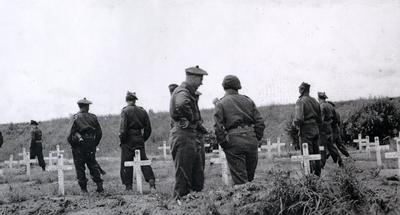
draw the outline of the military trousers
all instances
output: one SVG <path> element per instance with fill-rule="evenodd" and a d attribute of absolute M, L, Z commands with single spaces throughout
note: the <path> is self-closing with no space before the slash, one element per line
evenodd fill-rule
<path fill-rule="evenodd" d="M 303 150 L 301 146 L 302 144 L 303 143 L 308 143 L 308 146 L 309 154 L 320 154 L 319 147 L 319 132 L 318 125 L 315 123 L 309 123 L 311 124 L 306 124 L 301 126 L 300 131 L 300 145 L 301 151 L 303 154 Z M 314 161 L 310 161 L 310 167 L 311 173 L 316 174 L 314 175 L 320 176 L 321 174 L 321 162 L 320 160 L 316 160 Z"/>
<path fill-rule="evenodd" d="M 243 184 L 247 182 L 251 182 L 254 178 L 257 165 L 258 161 L 258 142 L 254 132 L 247 132 L 243 133 L 227 134 L 227 139 L 228 143 L 224 146 L 224 150 L 231 175 L 232 179 L 234 185 Z"/>
<path fill-rule="evenodd" d="M 140 151 L 140 160 L 148 160 L 145 150 L 143 137 L 141 136 L 129 135 L 126 140 L 120 145 L 121 149 L 120 175 L 122 183 L 126 186 L 132 186 L 133 182 L 133 167 L 125 167 L 124 165 L 125 161 L 133 161 L 135 156 L 135 151 L 138 150 Z M 141 166 L 141 170 L 146 182 L 148 182 L 153 179 L 154 181 L 155 177 L 152 167 L 149 165 Z"/>
<path fill-rule="evenodd" d="M 338 135 L 334 134 L 333 137 L 333 141 L 337 148 L 344 156 L 349 157 L 350 155 L 343 143 L 342 139 L 341 139 L 340 135 Z"/>
<path fill-rule="evenodd" d="M 37 146 L 35 147 L 31 147 L 30 150 L 30 159 L 35 159 L 37 156 L 39 166 L 43 168 L 44 169 L 45 169 L 46 164 L 44 160 L 42 149 L 42 147 L 41 146 Z"/>
<path fill-rule="evenodd" d="M 72 149 L 72 153 L 78 182 L 81 187 L 86 185 L 88 180 L 87 180 L 85 172 L 85 164 L 89 170 L 91 176 L 93 181 L 97 184 L 98 183 L 102 183 L 103 181 L 101 178 L 100 173 L 96 159 L 95 153 L 96 147 L 94 146 L 87 147 L 80 145 L 82 146 L 74 147 Z"/>
<path fill-rule="evenodd" d="M 324 149 L 325 150 L 321 151 L 321 166 L 323 169 L 329 156 L 331 156 L 334 162 L 335 163 L 339 162 L 339 164 L 342 162 L 338 150 L 334 144 L 333 143 L 333 137 L 332 133 L 322 132 L 320 134 L 320 145 L 324 147 Z"/>
<path fill-rule="evenodd" d="M 174 197 L 177 198 L 187 195 L 191 191 L 202 191 L 204 184 L 204 166 L 202 144 L 203 134 L 197 132 L 193 130 L 187 130 L 181 129 L 174 127 L 171 131 L 170 135 L 171 139 L 172 147 L 172 155 L 175 165 L 175 176 Z"/>

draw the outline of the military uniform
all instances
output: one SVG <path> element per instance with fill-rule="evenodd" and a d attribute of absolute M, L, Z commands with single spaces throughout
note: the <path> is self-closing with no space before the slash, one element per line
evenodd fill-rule
<path fill-rule="evenodd" d="M 42 149 L 43 151 L 42 142 L 42 132 L 37 126 L 38 125 L 35 121 L 31 121 L 31 124 L 36 126 L 31 129 L 31 136 L 30 155 L 30 159 L 34 159 L 37 157 L 39 165 L 44 171 L 46 165 L 43 156 L 43 154 Z"/>
<path fill-rule="evenodd" d="M 87 182 L 88 181 L 85 174 L 85 165 L 88 167 L 92 180 L 96 183 L 98 187 L 97 191 L 100 192 L 103 190 L 102 185 L 103 180 L 101 179 L 100 172 L 97 161 L 95 156 L 96 148 L 99 144 L 102 137 L 102 130 L 99 123 L 97 117 L 93 114 L 85 111 L 81 111 L 73 116 L 73 120 L 71 129 L 68 137 L 68 141 L 71 145 L 73 158 L 78 181 L 82 191 L 86 192 Z M 88 105 L 92 103 L 85 99 L 78 101 L 78 104 L 86 104 Z"/>
<path fill-rule="evenodd" d="M 224 150 L 234 184 L 242 184 L 253 180 L 258 161 L 258 142 L 262 139 L 265 126 L 264 121 L 254 103 L 249 97 L 239 94 L 237 90 L 240 89 L 236 85 L 232 88 L 227 90 L 224 86 L 226 92 L 225 96 L 216 102 L 214 117 L 215 124 L 214 125 L 217 141 Z M 227 76 L 223 83 L 229 82 L 230 78 L 240 81 L 234 76 Z"/>
<path fill-rule="evenodd" d="M 120 175 L 122 182 L 127 188 L 127 189 L 131 189 L 133 181 L 133 167 L 125 167 L 124 164 L 125 161 L 132 161 L 135 155 L 135 150 L 140 150 L 141 160 L 148 160 L 145 150 L 145 143 L 150 136 L 151 132 L 151 126 L 148 114 L 142 107 L 137 106 L 133 104 L 129 104 L 129 105 L 123 108 L 121 112 L 120 132 L 121 150 L 121 164 Z M 155 177 L 151 166 L 141 166 L 142 171 L 146 182 L 150 182 L 152 179 L 151 186 L 154 186 Z"/>
<path fill-rule="evenodd" d="M 173 127 L 170 132 L 170 136 L 172 152 L 171 152 L 175 165 L 175 178 L 174 197 L 180 197 L 188 194 L 191 190 L 196 191 L 202 191 L 204 183 L 203 159 L 202 152 L 203 152 L 202 143 L 205 131 L 203 126 L 201 125 L 202 121 L 195 93 L 196 89 L 184 81 L 180 86 L 175 89 L 171 97 L 170 108 L 170 114 L 173 121 Z M 201 69 L 197 66 L 186 69 L 186 74 L 207 75 L 205 71 Z"/>
<path fill-rule="evenodd" d="M 333 139 L 333 141 L 337 148 L 341 153 L 347 157 L 351 156 L 350 155 L 343 143 L 341 136 L 341 119 L 340 115 L 338 111 L 334 109 L 334 113 L 335 115 L 334 119 L 332 123 Z M 330 102 L 329 103 L 333 106 Z"/>
<path fill-rule="evenodd" d="M 299 129 L 299 141 L 300 145 L 303 143 L 308 143 L 309 154 L 319 154 L 319 127 L 321 124 L 321 115 L 320 106 L 318 102 L 313 98 L 309 96 L 309 87 L 311 86 L 306 83 L 302 83 L 300 87 L 306 89 L 306 93 L 301 94 L 295 105 L 295 110 L 294 123 Z M 315 175 L 320 176 L 321 172 L 321 165 L 319 160 L 315 161 L 311 161 L 311 170 Z"/>
<path fill-rule="evenodd" d="M 330 157 L 331 155 L 334 162 L 335 163 L 339 162 L 340 166 L 341 164 L 341 159 L 338 151 L 336 147 L 334 146 L 333 141 L 333 133 L 332 124 L 336 117 L 335 112 L 333 106 L 324 100 L 321 100 L 320 105 L 322 122 L 320 130 L 320 146 L 324 146 L 325 150 L 321 152 L 321 159 L 322 169 L 325 165 L 328 157 L 328 152 Z M 325 93 L 318 93 L 319 98 L 325 99 L 326 97 Z"/>

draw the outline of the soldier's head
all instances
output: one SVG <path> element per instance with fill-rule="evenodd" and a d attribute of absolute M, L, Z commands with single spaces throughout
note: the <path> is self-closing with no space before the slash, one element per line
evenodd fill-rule
<path fill-rule="evenodd" d="M 174 84 L 170 84 L 168 87 L 170 94 L 172 95 L 174 91 L 178 86 L 177 84 L 173 83 Z"/>
<path fill-rule="evenodd" d="M 208 73 L 204 70 L 199 67 L 200 66 L 197 66 L 188 68 L 185 70 L 186 74 L 186 82 L 197 90 L 202 84 L 203 78 L 204 75 L 208 75 Z"/>
<path fill-rule="evenodd" d="M 90 103 L 91 104 L 93 103 L 85 98 L 82 99 L 77 102 L 77 103 L 80 110 L 80 111 L 84 112 L 88 112 L 89 110 Z"/>
<path fill-rule="evenodd" d="M 299 93 L 302 95 L 308 95 L 310 91 L 310 84 L 304 82 L 303 81 L 299 87 Z"/>
<path fill-rule="evenodd" d="M 131 103 L 135 104 L 138 99 L 135 92 L 132 92 L 128 91 L 126 95 L 125 99 L 127 103 Z"/>
<path fill-rule="evenodd" d="M 318 99 L 320 102 L 325 101 L 327 101 L 325 100 L 329 97 L 327 97 L 325 92 L 318 92 L 317 95 L 318 95 Z"/>
<path fill-rule="evenodd" d="M 242 88 L 241 85 L 240 81 L 238 77 L 233 75 L 226 75 L 223 80 L 222 85 L 225 91 L 226 90 L 235 90 L 237 91 Z"/>
<path fill-rule="evenodd" d="M 30 124 L 32 127 L 37 127 L 38 126 L 38 122 L 34 121 L 36 120 L 32 120 L 31 119 Z"/>

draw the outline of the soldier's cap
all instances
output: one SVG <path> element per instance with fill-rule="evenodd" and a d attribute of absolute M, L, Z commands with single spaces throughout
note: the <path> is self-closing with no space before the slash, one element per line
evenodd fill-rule
<path fill-rule="evenodd" d="M 173 83 L 174 84 L 170 84 L 168 87 L 168 88 L 171 94 L 178 86 L 177 84 Z"/>
<path fill-rule="evenodd" d="M 240 81 L 238 77 L 233 75 L 226 75 L 223 80 L 222 85 L 224 89 L 231 89 L 238 90 L 242 88 L 241 85 Z"/>
<path fill-rule="evenodd" d="M 301 88 L 308 90 L 310 89 L 310 84 L 306 83 L 307 82 L 302 82 L 300 86 L 298 87 Z"/>
<path fill-rule="evenodd" d="M 185 71 L 187 75 L 197 75 L 199 76 L 208 75 L 208 74 L 205 70 L 201 69 L 198 65 L 194 67 L 190 67 L 186 69 L 185 70 Z"/>
<path fill-rule="evenodd" d="M 30 123 L 30 125 L 38 125 L 38 122 L 34 121 L 36 120 L 31 120 Z"/>
<path fill-rule="evenodd" d="M 322 99 L 326 99 L 329 97 L 327 97 L 325 92 L 318 92 L 318 98 Z"/>
<path fill-rule="evenodd" d="M 91 101 L 86 99 L 87 98 L 84 98 L 80 100 L 76 103 L 79 105 L 89 105 L 93 103 Z"/>
<path fill-rule="evenodd" d="M 126 100 L 138 100 L 138 97 L 137 97 L 135 92 L 133 92 L 127 91 L 126 98 Z"/>

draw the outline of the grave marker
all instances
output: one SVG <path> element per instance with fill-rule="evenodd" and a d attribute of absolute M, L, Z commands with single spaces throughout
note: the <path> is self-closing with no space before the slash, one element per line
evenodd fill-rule
<path fill-rule="evenodd" d="M 151 165 L 151 160 L 141 160 L 140 154 L 140 150 L 135 150 L 135 154 L 134 161 L 125 161 L 124 164 L 125 167 L 131 167 L 131 165 L 134 169 L 134 173 L 136 176 L 136 178 L 137 190 L 141 193 L 139 194 L 143 194 L 142 182 L 141 169 L 140 167 L 143 166 Z"/>
<path fill-rule="evenodd" d="M 44 160 L 48 160 L 49 161 L 48 164 L 50 165 L 48 165 L 50 168 L 53 167 L 53 161 L 56 160 L 57 160 L 57 156 L 54 156 L 53 158 L 53 154 L 57 152 L 53 151 L 49 151 L 49 156 L 44 158 Z"/>
<path fill-rule="evenodd" d="M 270 139 L 267 139 L 267 145 L 261 145 L 261 150 L 264 149 L 268 150 L 267 151 L 267 156 L 270 158 L 272 158 L 272 150 L 276 148 L 276 146 L 272 145 Z"/>
<path fill-rule="evenodd" d="M 281 156 L 281 147 L 286 145 L 286 143 L 281 143 L 280 141 L 280 137 L 277 138 L 277 143 L 273 143 L 272 145 L 276 147 L 278 152 L 278 156 Z"/>
<path fill-rule="evenodd" d="M 63 155 L 59 155 L 57 159 L 57 164 L 56 166 L 52 166 L 48 168 L 48 171 L 57 171 L 58 177 L 58 186 L 59 194 L 64 195 L 65 195 L 64 180 L 64 171 L 67 170 L 72 170 L 73 168 L 73 166 L 68 165 L 64 165 L 64 162 Z"/>
<path fill-rule="evenodd" d="M 400 139 L 397 139 L 396 142 L 397 147 L 397 151 L 395 152 L 391 152 L 385 153 L 385 158 L 393 158 L 398 160 L 398 175 L 400 178 Z"/>
<path fill-rule="evenodd" d="M 218 150 L 219 152 L 219 157 L 217 158 L 211 158 L 210 160 L 211 164 L 221 164 L 222 174 L 222 179 L 225 185 L 229 185 L 229 181 L 228 166 L 226 159 L 226 156 L 224 152 L 221 147 L 220 145 Z"/>
<path fill-rule="evenodd" d="M 167 149 L 169 149 L 167 146 L 166 141 L 163 141 L 163 146 L 157 148 L 161 150 L 162 148 L 163 152 L 164 159 L 167 159 Z"/>
<path fill-rule="evenodd" d="M 369 136 L 365 136 L 367 137 L 364 139 L 362 139 L 362 137 L 361 132 L 358 136 L 358 139 L 354 139 L 353 142 L 358 143 L 359 149 L 360 153 L 361 152 L 363 147 L 367 147 L 367 145 L 369 142 Z"/>
<path fill-rule="evenodd" d="M 300 161 L 304 167 L 305 175 L 309 175 L 310 173 L 310 161 L 317 160 L 321 160 L 321 155 L 319 154 L 315 154 L 309 155 L 308 146 L 307 142 L 302 144 L 303 154 L 298 156 L 292 156 L 291 159 L 293 162 Z"/>
<path fill-rule="evenodd" d="M 24 148 L 23 147 L 23 152 L 18 154 L 18 155 L 23 157 L 23 159 L 18 163 L 24 164 L 26 167 L 26 174 L 28 177 L 29 182 L 31 179 L 31 170 L 30 165 L 31 163 L 35 163 L 38 162 L 34 159 L 30 159 L 30 153 L 25 151 L 27 150 Z"/>
<path fill-rule="evenodd" d="M 13 158 L 13 154 L 11 154 L 9 160 L 8 161 L 4 161 L 5 164 L 7 164 L 9 169 L 13 169 L 13 164 L 19 164 L 19 161 L 14 161 Z"/>

